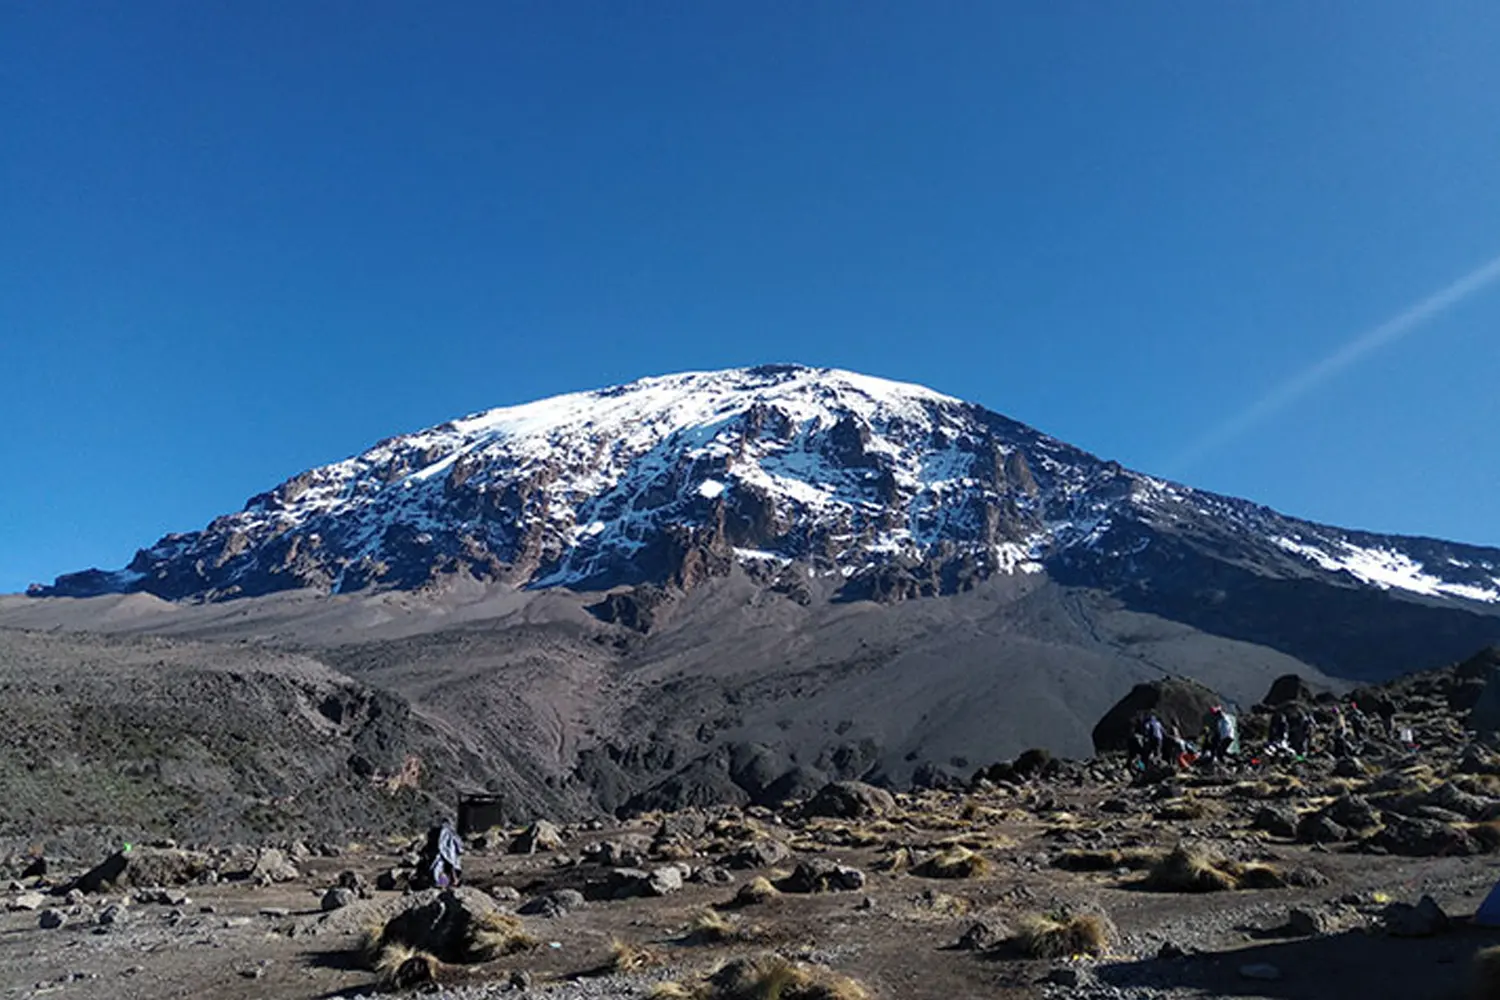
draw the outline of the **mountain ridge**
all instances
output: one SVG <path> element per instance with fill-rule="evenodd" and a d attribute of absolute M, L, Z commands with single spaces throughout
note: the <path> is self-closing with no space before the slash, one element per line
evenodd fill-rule
<path fill-rule="evenodd" d="M 221 600 L 303 588 L 341 594 L 368 589 L 418 589 L 456 574 L 523 587 L 600 591 L 646 583 L 688 588 L 737 565 L 758 578 L 796 590 L 799 577 L 835 577 L 840 599 L 896 600 L 958 592 L 996 574 L 1045 573 L 1119 586 L 1158 570 L 1151 547 L 1193 546 L 1276 579 L 1312 578 L 1467 607 L 1500 605 L 1500 549 L 1337 528 L 1125 469 L 986 408 L 919 386 L 832 369 L 766 365 L 663 376 L 476 413 L 413 433 L 388 437 L 358 455 L 296 475 L 198 531 L 167 535 L 121 570 L 72 573 L 31 591 L 36 597 L 145 592 L 170 600 Z"/>

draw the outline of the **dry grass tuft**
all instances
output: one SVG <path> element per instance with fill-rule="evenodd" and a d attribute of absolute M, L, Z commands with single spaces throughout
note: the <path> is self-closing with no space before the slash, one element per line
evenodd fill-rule
<path fill-rule="evenodd" d="M 1021 954 L 1031 958 L 1054 959 L 1080 955 L 1098 956 L 1104 954 L 1112 941 L 1113 929 L 1107 920 L 1093 913 L 1069 917 L 1033 915 L 1022 918 L 1017 925 L 1017 931 L 1009 940 L 1010 946 Z"/>
<path fill-rule="evenodd" d="M 688 942 L 698 944 L 717 944 L 735 941 L 745 940 L 752 935 L 737 920 L 727 916 L 719 911 L 710 908 L 702 911 L 695 917 L 685 938 Z"/>
<path fill-rule="evenodd" d="M 932 831 L 948 832 L 968 829 L 969 822 L 957 816 L 932 810 L 911 810 L 901 814 L 899 818 L 913 828 Z"/>
<path fill-rule="evenodd" d="M 997 831 L 983 831 L 948 837 L 937 842 L 937 846 L 941 849 L 961 847 L 977 851 L 986 850 L 1005 850 L 1018 846 L 1015 840 Z"/>
<path fill-rule="evenodd" d="M 525 931 L 519 919 L 511 915 L 495 912 L 477 914 L 467 928 L 465 947 L 467 960 L 475 962 L 489 961 L 499 957 L 533 949 L 539 945 L 538 940 Z"/>
<path fill-rule="evenodd" d="M 1261 863 L 1250 864 L 1226 866 L 1235 879 L 1237 889 L 1274 889 L 1287 887 L 1288 883 L 1280 871 L 1272 866 Z"/>
<path fill-rule="evenodd" d="M 693 1000 L 697 995 L 693 990 L 683 984 L 676 982 L 667 981 L 653 984 L 647 993 L 647 1000 Z"/>
<path fill-rule="evenodd" d="M 413 949 L 398 943 L 384 946 L 375 958 L 374 969 L 377 974 L 379 988 L 388 991 L 402 991 L 435 982 L 439 968 L 439 961 L 429 953 Z"/>
<path fill-rule="evenodd" d="M 758 876 L 740 888 L 736 894 L 733 901 L 735 905 L 753 905 L 767 902 L 781 896 L 780 892 L 765 876 Z"/>
<path fill-rule="evenodd" d="M 1166 802 L 1156 811 L 1156 816 L 1159 820 L 1168 821 L 1186 821 L 1202 819 L 1210 815 L 1210 807 L 1202 801 L 1189 796 L 1180 798 Z"/>
<path fill-rule="evenodd" d="M 1500 1000 L 1500 944 L 1481 949 L 1475 953 L 1471 961 L 1469 991 L 1468 995 L 1471 1000 Z"/>
<path fill-rule="evenodd" d="M 914 868 L 913 873 L 923 877 L 949 879 L 964 879 L 986 876 L 991 870 L 992 866 L 987 858 L 964 847 L 956 846 L 938 853 Z"/>
<path fill-rule="evenodd" d="M 910 849 L 903 846 L 892 851 L 885 857 L 877 860 L 872 866 L 873 870 L 885 872 L 897 872 L 904 871 L 910 868 L 913 862 L 913 856 Z"/>
<path fill-rule="evenodd" d="M 661 959 L 656 952 L 643 946 L 633 944 L 614 938 L 610 945 L 610 958 L 607 964 L 607 971 L 617 973 L 637 971 L 659 963 Z"/>
<path fill-rule="evenodd" d="M 1209 858 L 1195 851 L 1179 846 L 1165 856 L 1151 869 L 1143 883 L 1146 888 L 1164 892 L 1204 892 L 1234 890 L 1238 883 L 1234 875 L 1222 869 Z"/>

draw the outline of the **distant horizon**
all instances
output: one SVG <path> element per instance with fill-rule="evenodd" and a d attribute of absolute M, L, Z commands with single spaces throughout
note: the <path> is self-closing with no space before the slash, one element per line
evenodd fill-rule
<path fill-rule="evenodd" d="M 541 6 L 459 3 L 428 11 L 396 3 L 229 8 L 145 0 L 107 9 L 11 4 L 0 37 L 7 129 L 0 199 L 4 392 L 0 392 L 0 593 L 91 566 L 116 567 L 168 532 L 196 530 L 272 484 L 382 439 L 478 411 L 663 373 L 741 367 L 784 357 L 933 387 L 1134 469 L 1324 524 L 1500 547 L 1493 497 L 1500 493 L 1500 194 L 1491 169 L 1500 161 L 1500 5 L 1474 0 L 1422 6 L 1388 0 L 1300 5 L 977 5 L 936 10 L 772 1 L 749 9 L 673 3 L 636 11 L 596 0 Z"/>

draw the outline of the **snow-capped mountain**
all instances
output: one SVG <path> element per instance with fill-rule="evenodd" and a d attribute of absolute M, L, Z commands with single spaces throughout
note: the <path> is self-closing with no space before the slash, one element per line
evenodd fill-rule
<path fill-rule="evenodd" d="M 1123 469 L 981 407 L 916 386 L 835 370 L 780 365 L 666 376 L 481 413 L 381 442 L 360 455 L 298 475 L 197 532 L 170 535 L 139 553 L 125 570 L 72 573 L 32 592 L 46 597 L 144 591 L 169 599 L 241 597 L 300 587 L 343 592 L 375 587 L 414 588 L 456 573 L 533 588 L 561 586 L 590 591 L 646 581 L 687 587 L 737 566 L 792 593 L 811 579 L 829 580 L 846 596 L 897 599 L 955 592 L 996 574 L 1049 574 L 1064 582 L 1121 588 L 1177 578 L 1199 560 L 1267 579 L 1310 579 L 1474 606 L 1500 604 L 1500 550 L 1348 531 L 1292 519 L 1251 503 L 1198 491 Z"/>

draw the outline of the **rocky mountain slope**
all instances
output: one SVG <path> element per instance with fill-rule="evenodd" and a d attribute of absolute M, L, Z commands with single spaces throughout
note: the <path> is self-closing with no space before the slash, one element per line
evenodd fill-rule
<path fill-rule="evenodd" d="M 120 571 L 71 573 L 34 593 L 58 597 L 141 591 L 169 599 L 221 599 L 305 588 L 338 593 L 377 587 L 414 588 L 454 574 L 534 588 L 597 590 L 637 583 L 690 585 L 738 566 L 798 590 L 807 578 L 833 577 L 843 598 L 897 599 L 957 592 L 995 574 L 1050 573 L 1083 584 L 1152 582 L 1192 555 L 1212 559 L 1268 578 L 1383 590 L 1487 608 L 1500 604 L 1500 550 L 1339 530 L 1125 470 L 988 410 L 926 389 L 835 370 L 767 365 L 759 368 L 667 376 L 478 414 L 386 441 L 353 458 L 298 475 L 197 532 L 166 536 Z"/>
<path fill-rule="evenodd" d="M 420 810 L 460 789 L 500 791 L 516 819 L 721 802 L 771 802 L 837 777 L 894 784 L 940 781 L 1034 745 L 1081 757 L 1099 718 L 1137 682 L 1187 676 L 1244 705 L 1289 671 L 1334 688 L 1453 662 L 1500 638 L 1500 550 L 1329 528 L 1129 471 L 991 412 L 928 390 L 836 371 L 783 366 L 672 376 L 485 413 L 384 442 L 357 457 L 299 475 L 196 533 L 168 536 L 118 571 L 86 571 L 0 602 L 0 680 L 7 684 L 7 725 L 105 711 L 117 744 L 132 724 L 172 736 L 136 755 L 169 762 L 174 814 L 191 819 L 194 781 L 213 786 L 214 822 L 244 830 L 246 808 L 287 797 L 236 775 L 260 761 L 286 787 L 339 789 L 329 822 L 379 825 L 395 807 L 369 790 L 415 761 L 421 775 L 405 808 Z M 48 786 L 50 761 L 76 761 L 81 799 L 108 810 L 112 764 L 81 725 L 49 729 L 32 746 L 39 766 L 7 778 L 26 795 Z M 379 725 L 322 729 L 318 707 L 333 689 L 357 692 L 350 704 L 385 706 Z M 280 665 L 226 681 L 225 663 Z M 168 751 L 177 744 L 205 748 L 186 769 Z M 233 719 L 250 748 L 223 743 L 224 719 Z M 288 687 L 287 663 L 322 679 Z M 316 826 L 317 818 L 276 806 L 284 822 Z M 161 668 L 140 643 L 171 643 Z"/>

